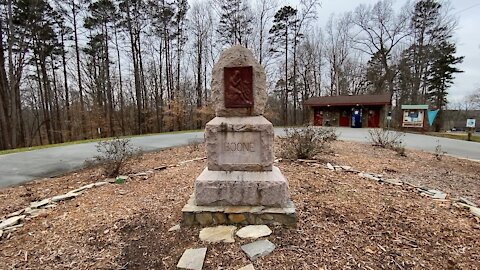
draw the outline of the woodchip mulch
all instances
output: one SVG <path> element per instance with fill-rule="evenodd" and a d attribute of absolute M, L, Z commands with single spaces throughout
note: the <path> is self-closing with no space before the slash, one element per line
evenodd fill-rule
<path fill-rule="evenodd" d="M 273 234 L 267 238 L 277 246 L 274 252 L 253 262 L 257 269 L 480 269 L 480 222 L 466 210 L 453 207 L 450 201 L 436 201 L 422 196 L 411 186 L 392 186 L 362 178 L 352 173 L 331 171 L 320 165 L 324 162 L 352 166 L 359 170 L 387 175 L 445 191 L 453 197 L 465 196 L 476 202 L 480 202 L 480 163 L 447 157 L 438 162 L 430 153 L 407 151 L 407 157 L 400 157 L 390 150 L 374 148 L 368 145 L 348 142 L 333 142 L 334 153 L 320 156 L 320 163 L 281 162 L 277 164 L 289 180 L 291 196 L 296 206 L 299 220 L 296 228 L 272 227 Z M 72 200 L 59 203 L 57 207 L 35 218 L 25 221 L 24 226 L 0 238 L 0 269 L 174 269 L 185 248 L 208 247 L 204 269 L 236 269 L 249 263 L 239 246 L 250 241 L 238 240 L 234 243 L 206 244 L 197 239 L 200 227 L 182 227 L 179 231 L 168 232 L 169 228 L 181 221 L 180 211 L 192 192 L 194 179 L 206 165 L 206 161 L 196 161 L 159 171 L 147 178 L 135 177 L 123 184 L 111 184 L 92 189 Z M 99 168 L 90 168 L 52 179 L 35 181 L 24 185 L 0 190 L 0 216 L 25 207 L 32 201 L 63 193 L 83 185 L 104 179 Z M 139 172 L 166 164 L 174 164 L 180 161 L 204 156 L 203 149 L 195 150 L 191 147 L 181 147 L 148 154 L 137 160 L 130 161 L 127 172 Z"/>

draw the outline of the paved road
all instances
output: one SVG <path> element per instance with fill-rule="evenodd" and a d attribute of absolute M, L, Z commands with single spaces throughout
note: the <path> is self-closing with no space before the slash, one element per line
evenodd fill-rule
<path fill-rule="evenodd" d="M 430 152 L 435 152 L 436 145 L 441 145 L 442 150 L 446 152 L 449 155 L 462 158 L 480 160 L 480 143 L 464 141 L 446 138 L 417 134 L 407 133 L 403 133 L 404 135 L 403 139 L 406 149 L 413 149 L 422 150 Z M 340 139 L 351 141 L 368 142 L 368 129 L 339 128 L 340 135 Z"/>
<path fill-rule="evenodd" d="M 38 150 L 4 155 L 0 155 L 0 187 L 15 185 L 39 178 L 56 176 L 76 169 L 83 168 L 85 160 L 90 159 L 97 154 L 95 147 L 96 143 L 86 143 L 73 145 L 49 148 Z M 414 134 L 405 134 L 404 140 L 406 148 L 423 150 L 433 152 L 439 143 L 444 151 L 451 155 L 460 157 L 480 160 L 480 144 L 471 142 Z M 192 139 L 199 139 L 203 138 L 203 132 L 190 132 L 192 133 L 169 134 L 163 134 L 140 137 L 135 137 L 131 139 L 134 146 L 139 147 L 144 151 L 152 151 L 165 148 L 187 144 Z M 368 137 L 368 129 L 361 129 L 339 128 L 340 135 L 340 139 L 343 140 L 366 142 Z M 280 128 L 276 128 L 274 132 L 278 135 L 282 135 L 284 131 Z"/>

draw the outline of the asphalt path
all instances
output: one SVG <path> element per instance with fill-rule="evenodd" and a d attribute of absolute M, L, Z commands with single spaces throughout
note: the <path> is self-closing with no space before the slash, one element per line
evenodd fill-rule
<path fill-rule="evenodd" d="M 48 148 L 38 150 L 16 153 L 0 155 L 0 187 L 12 186 L 27 182 L 36 179 L 57 176 L 75 170 L 79 169 L 85 166 L 85 161 L 93 158 L 97 154 L 96 147 L 96 143 L 86 143 Z M 457 140 L 416 134 L 405 133 L 403 139 L 406 148 L 434 152 L 437 145 L 441 145 L 442 150 L 453 156 L 464 158 L 480 160 L 480 144 L 478 143 Z M 199 140 L 203 139 L 203 132 L 190 132 L 188 133 L 166 134 L 151 135 L 131 138 L 133 146 L 138 147 L 146 152 L 158 150 L 187 144 L 193 140 Z M 368 142 L 368 129 L 338 128 L 339 139 L 351 141 Z M 275 128 L 275 135 L 284 135 L 283 128 Z"/>

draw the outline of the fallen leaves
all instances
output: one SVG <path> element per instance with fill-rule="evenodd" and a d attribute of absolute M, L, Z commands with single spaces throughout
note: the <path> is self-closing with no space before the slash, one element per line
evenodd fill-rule
<path fill-rule="evenodd" d="M 474 270 L 480 260 L 480 249 L 477 244 L 480 227 L 467 210 L 419 196 L 415 188 L 424 185 L 452 194 L 467 195 L 468 200 L 478 202 L 479 186 L 473 175 L 480 170 L 480 164 L 446 157 L 439 163 L 428 160 L 431 154 L 411 151 L 406 158 L 397 157 L 393 151 L 374 149 L 367 145 L 344 142 L 334 142 L 335 155 L 323 156 L 333 164 L 340 164 L 364 171 L 383 175 L 387 179 L 408 179 L 415 185 L 386 185 L 362 178 L 354 173 L 343 173 L 320 166 L 311 160 L 299 162 L 282 161 L 277 164 L 289 180 L 291 196 L 297 207 L 298 219 L 297 229 L 275 228 L 268 239 L 277 246 L 273 253 L 254 262 L 255 269 L 346 269 L 442 269 L 448 267 Z M 0 269 L 24 268 L 133 269 L 173 269 L 185 249 L 203 246 L 198 237 L 200 227 L 182 227 L 168 230 L 181 221 L 181 209 L 193 191 L 193 181 L 205 166 L 202 150 L 192 153 L 185 147 L 146 154 L 142 159 L 130 161 L 129 175 L 157 168 L 145 181 L 142 177 L 133 177 L 122 185 L 112 184 L 90 189 L 71 201 L 61 202 L 53 209 L 32 220 L 0 240 Z M 24 186 L 1 190 L 1 213 L 6 214 L 24 208 L 34 201 L 64 193 L 77 187 L 104 180 L 94 167 L 46 181 L 37 181 Z M 207 244 L 208 251 L 204 269 L 237 269 L 250 263 L 239 247 L 249 240 L 239 240 L 238 243 Z M 160 164 L 173 164 L 188 159 L 194 161 L 171 167 Z M 450 172 L 446 177 L 439 168 L 446 166 Z"/>

